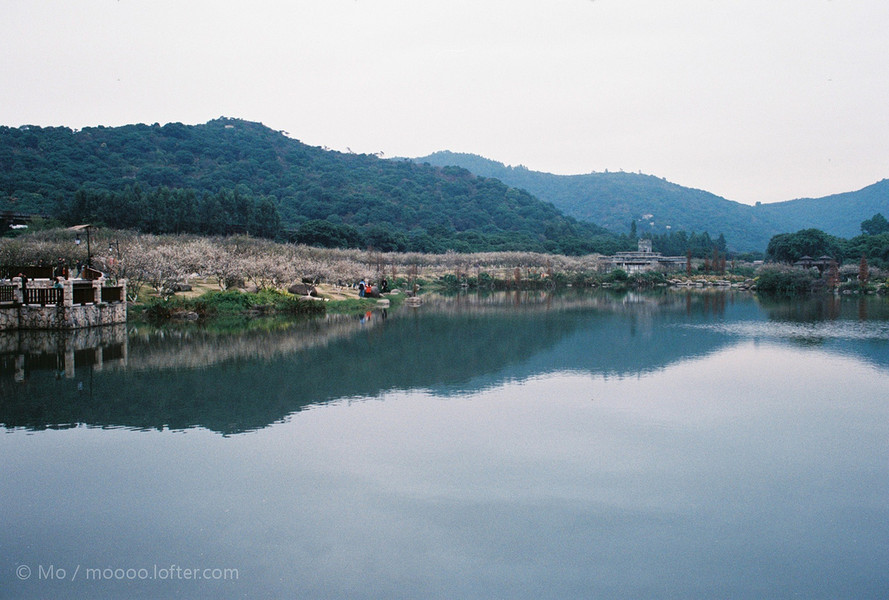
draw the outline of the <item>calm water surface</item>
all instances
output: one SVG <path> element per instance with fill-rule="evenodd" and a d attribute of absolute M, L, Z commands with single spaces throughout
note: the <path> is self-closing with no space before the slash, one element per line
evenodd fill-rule
<path fill-rule="evenodd" d="M 792 598 L 887 598 L 889 580 L 889 301 L 879 298 L 766 303 L 747 295 L 690 293 L 647 296 L 517 294 L 429 301 L 419 309 L 296 324 L 272 323 L 237 333 L 192 329 L 105 328 L 70 335 L 22 334 L 0 336 L 0 598 Z"/>

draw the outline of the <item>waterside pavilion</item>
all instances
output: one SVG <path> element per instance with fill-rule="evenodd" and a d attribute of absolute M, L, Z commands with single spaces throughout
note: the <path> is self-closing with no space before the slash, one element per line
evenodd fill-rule
<path fill-rule="evenodd" d="M 0 280 L 0 330 L 66 330 L 120 323 L 127 321 L 126 279 L 112 284 L 98 270 L 84 269 L 84 278 L 53 278 L 53 270 L 50 266 L 7 269 L 7 278 Z M 23 287 L 21 274 L 26 279 Z"/>

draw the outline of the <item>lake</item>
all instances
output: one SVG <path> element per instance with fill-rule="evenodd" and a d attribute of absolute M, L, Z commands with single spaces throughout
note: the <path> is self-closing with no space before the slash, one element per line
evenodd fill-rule
<path fill-rule="evenodd" d="M 0 335 L 0 598 L 566 598 L 886 598 L 889 582 L 889 300 L 877 297 L 764 300 L 743 292 L 649 294 L 513 293 L 428 299 L 420 308 L 298 322 L 264 321 L 245 327 L 112 327 L 61 334 L 27 332 Z"/>

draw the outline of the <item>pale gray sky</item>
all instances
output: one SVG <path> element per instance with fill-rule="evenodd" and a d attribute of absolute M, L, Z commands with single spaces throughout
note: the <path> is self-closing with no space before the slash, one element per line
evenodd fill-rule
<path fill-rule="evenodd" d="M 0 124 L 80 127 L 178 121 L 194 125 L 223 115 L 258 121 L 311 145 L 391 156 L 420 156 L 439 150 L 475 153 L 512 165 L 561 174 L 611 170 L 641 171 L 749 204 L 856 190 L 889 176 L 889 1 L 879 0 L 247 0 L 0 0 Z"/>

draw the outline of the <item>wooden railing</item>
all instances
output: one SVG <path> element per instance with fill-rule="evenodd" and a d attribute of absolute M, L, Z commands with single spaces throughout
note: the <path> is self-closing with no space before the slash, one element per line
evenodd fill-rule
<path fill-rule="evenodd" d="M 31 305 L 51 306 L 64 304 L 64 288 L 26 287 L 22 297 L 24 304 Z M 72 305 L 85 305 L 95 303 L 95 290 L 92 284 L 86 283 L 75 283 L 72 287 Z M 100 287 L 100 301 L 106 303 L 125 302 L 124 290 L 123 286 Z M 18 303 L 17 285 L 0 285 L 0 303 Z"/>
<path fill-rule="evenodd" d="M 95 302 L 95 298 L 93 288 L 91 284 L 73 284 L 73 304 L 78 305 L 91 304 Z"/>
<path fill-rule="evenodd" d="M 123 295 L 123 286 L 118 286 L 116 287 L 101 287 L 101 301 L 109 303 L 114 302 L 121 302 L 124 300 Z"/>
<path fill-rule="evenodd" d="M 97 280 L 103 276 L 103 272 L 87 267 L 83 268 L 83 278 L 92 281 Z"/>
<path fill-rule="evenodd" d="M 24 304 L 38 304 L 43 306 L 52 305 L 61 305 L 63 298 L 63 290 L 59 288 L 26 288 L 24 291 Z"/>

